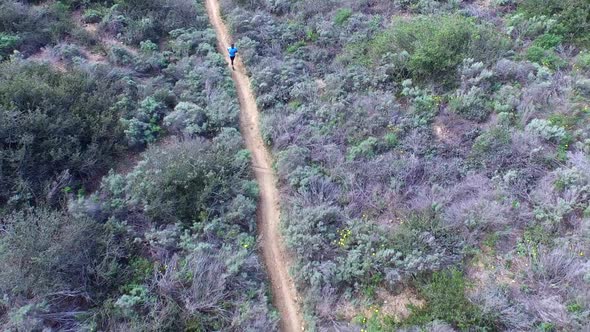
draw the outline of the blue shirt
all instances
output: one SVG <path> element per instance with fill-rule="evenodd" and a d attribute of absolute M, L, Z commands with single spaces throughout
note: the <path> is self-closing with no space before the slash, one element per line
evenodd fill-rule
<path fill-rule="evenodd" d="M 238 48 L 234 47 L 230 47 L 229 49 L 228 47 L 229 56 L 231 57 L 235 57 L 236 53 L 238 52 Z"/>

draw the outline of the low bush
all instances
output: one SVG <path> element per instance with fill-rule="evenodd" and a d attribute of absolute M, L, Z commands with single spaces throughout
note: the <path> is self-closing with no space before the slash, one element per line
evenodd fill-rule
<path fill-rule="evenodd" d="M 555 142 L 553 143 L 558 143 L 567 138 L 567 133 L 565 129 L 559 126 L 551 124 L 549 121 L 542 119 L 533 119 L 526 127 L 527 131 L 545 140 Z"/>
<path fill-rule="evenodd" d="M 46 65 L 27 64 L 16 61 L 0 64 L 0 144 L 3 148 L 3 152 L 0 156 L 1 169 L 0 178 L 0 203 L 6 203 L 9 199 L 15 204 L 27 202 L 42 202 L 46 200 L 46 195 L 52 191 L 50 187 L 55 180 L 67 171 L 73 178 L 61 184 L 53 184 L 60 186 L 84 184 L 93 176 L 112 164 L 113 158 L 121 151 L 122 131 L 117 114 L 111 108 L 118 87 L 103 72 L 97 72 L 91 75 L 76 71 L 63 73 L 55 70 Z M 58 194 L 64 187 L 56 188 Z"/>
<path fill-rule="evenodd" d="M 434 272 L 432 276 L 419 284 L 418 288 L 427 303 L 422 307 L 411 307 L 411 314 L 404 322 L 407 324 L 413 324 L 422 325 L 433 321 L 440 320 L 444 321 L 461 330 L 473 329 L 480 330 L 495 330 L 496 328 L 493 317 L 486 315 L 475 305 L 466 298 L 466 292 L 469 285 L 461 271 L 453 269 Z"/>
<path fill-rule="evenodd" d="M 122 122 L 125 127 L 125 133 L 131 146 L 144 146 L 150 143 L 154 143 L 159 137 L 161 130 L 160 123 L 166 109 L 165 105 L 153 97 L 148 97 L 142 101 L 133 117 L 129 119 L 123 119 Z"/>
<path fill-rule="evenodd" d="M 588 34 L 590 31 L 590 3 L 584 0 L 524 0 L 519 5 L 519 9 L 528 16 L 537 16 L 546 15 L 556 20 L 558 24 L 552 29 L 557 33 L 562 34 L 567 40 L 580 43 L 587 45 L 590 41 Z"/>
<path fill-rule="evenodd" d="M 533 45 L 527 49 L 526 54 L 526 59 L 532 62 L 535 62 L 547 67 L 555 69 L 567 65 L 567 63 L 562 59 L 552 50 L 548 50 L 540 46 Z"/>
<path fill-rule="evenodd" d="M 14 1 L 10 0 L 0 3 L 0 45 L 0 56 L 3 55 L 2 45 L 8 41 L 6 36 L 11 36 L 18 37 L 18 45 L 14 45 L 14 42 L 9 42 L 14 46 L 18 46 L 18 50 L 27 55 L 33 54 L 41 47 L 50 44 L 54 44 L 60 41 L 64 37 L 70 34 L 73 29 L 73 23 L 67 6 L 61 2 L 52 3 L 45 6 L 28 6 L 19 1 Z"/>
<path fill-rule="evenodd" d="M 104 11 L 103 10 L 93 9 L 88 9 L 84 11 L 82 18 L 85 23 L 96 24 L 94 23 L 99 23 L 102 19 L 104 15 Z"/>
<path fill-rule="evenodd" d="M 244 209 L 251 211 L 255 205 L 256 193 L 249 190 L 251 183 L 247 178 L 250 174 L 249 155 L 245 150 L 241 150 L 241 140 L 236 129 L 226 129 L 210 143 L 200 140 L 177 142 L 165 151 L 155 147 L 148 150 L 144 161 L 129 175 L 126 193 L 128 199 L 139 204 L 153 220 L 159 223 L 172 223 L 181 222 L 186 224 L 211 222 L 219 218 L 234 218 L 235 225 L 250 226 L 251 216 L 243 216 L 239 213 Z M 225 206 L 234 206 L 231 212 L 225 212 Z M 246 206 L 239 206 L 242 202 Z"/>
<path fill-rule="evenodd" d="M 540 47 L 547 50 L 554 49 L 562 42 L 563 38 L 563 37 L 560 36 L 555 34 L 547 33 L 540 36 L 534 40 L 533 45 Z"/>
<path fill-rule="evenodd" d="M 409 55 L 407 66 L 413 77 L 424 79 L 444 78 L 448 80 L 452 78 L 464 58 L 473 58 L 477 61 L 484 61 L 489 62 L 501 55 L 508 45 L 505 39 L 489 27 L 477 24 L 471 20 L 460 16 L 446 15 L 444 16 L 421 16 L 410 19 L 397 19 L 388 30 L 382 33 L 367 44 L 368 55 L 375 61 L 379 60 L 385 54 L 397 51 L 406 51 Z"/>
<path fill-rule="evenodd" d="M 580 68 L 584 70 L 590 70 L 590 52 L 586 51 L 579 53 L 576 59 L 576 65 Z"/>
<path fill-rule="evenodd" d="M 350 17 L 352 14 L 352 10 L 349 8 L 341 8 L 337 10 L 334 20 L 334 23 L 339 26 L 343 25 Z"/>
<path fill-rule="evenodd" d="M 511 155 L 511 144 L 512 140 L 509 131 L 505 128 L 500 127 L 496 128 L 493 128 L 477 137 L 474 142 L 469 159 L 471 164 L 475 167 L 479 167 L 489 169 L 497 169 L 506 165 Z"/>
<path fill-rule="evenodd" d="M 102 22 L 102 27 L 116 34 L 121 32 L 123 40 L 127 43 L 137 45 L 142 41 L 147 40 L 151 40 L 157 42 L 166 37 L 168 33 L 176 29 L 188 29 L 192 27 L 203 28 L 207 23 L 202 14 L 204 9 L 193 2 L 189 0 L 166 0 L 165 5 L 155 0 L 142 1 L 144 0 L 127 0 L 116 5 L 110 8 Z"/>
<path fill-rule="evenodd" d="M 126 281 L 127 273 L 123 263 L 130 247 L 127 241 L 121 236 L 124 231 L 113 222 L 100 223 L 85 217 L 73 217 L 65 213 L 39 208 L 31 210 L 16 212 L 2 218 L 3 235 L 0 239 L 0 290 L 14 311 L 9 314 L 10 320 L 3 322 L 3 327 L 24 328 L 17 312 L 22 310 L 21 315 L 27 317 L 31 330 L 42 328 L 42 322 L 66 329 L 80 329 L 78 315 L 84 314 L 92 305 L 96 301 L 100 302 L 121 283 Z M 22 311 L 26 307 L 30 308 Z"/>
<path fill-rule="evenodd" d="M 0 61 L 4 58 L 9 56 L 12 52 L 14 50 L 19 46 L 21 40 L 19 36 L 17 35 L 5 34 L 7 33 L 0 32 Z"/>

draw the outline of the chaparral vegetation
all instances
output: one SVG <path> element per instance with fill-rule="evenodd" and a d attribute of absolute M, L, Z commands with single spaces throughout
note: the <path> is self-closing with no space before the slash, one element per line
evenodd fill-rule
<path fill-rule="evenodd" d="M 287 245 L 296 263 L 292 271 L 304 300 L 304 311 L 310 328 L 322 331 L 451 331 L 582 331 L 590 322 L 590 266 L 587 258 L 590 246 L 590 127 L 590 60 L 590 6 L 586 0 L 557 1 L 549 0 L 448 1 L 418 0 L 300 0 L 222 0 L 223 11 L 248 67 L 262 115 L 264 136 L 276 157 L 276 171 L 280 179 L 283 227 Z"/>
<path fill-rule="evenodd" d="M 218 0 L 251 82 L 261 116 L 262 135 L 274 158 L 273 169 L 279 181 L 282 232 L 307 329 L 313 331 L 583 331 L 590 325 L 590 6 L 586 0 Z M 256 215 L 259 190 L 239 127 L 239 106 L 236 88 L 201 0 L 1 0 L 0 11 L 0 331 L 277 331 L 281 317 L 271 303 L 272 288 L 258 250 Z"/>
<path fill-rule="evenodd" d="M 259 190 L 251 172 L 251 161 L 238 130 L 238 105 L 236 92 L 222 56 L 215 50 L 216 38 L 202 3 L 190 0 L 52 1 L 6 1 L 0 2 L 0 208 L 0 331 L 258 331 L 277 328 L 278 317 L 271 304 L 266 275 L 257 254 L 255 213 Z"/>

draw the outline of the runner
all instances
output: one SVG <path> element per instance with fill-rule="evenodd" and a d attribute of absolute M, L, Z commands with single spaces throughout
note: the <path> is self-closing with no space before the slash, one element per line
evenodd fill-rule
<path fill-rule="evenodd" d="M 231 62 L 232 69 L 235 70 L 234 65 L 234 61 L 235 57 L 238 52 L 238 47 L 237 49 L 233 43 L 232 42 L 231 47 L 228 48 L 228 51 Z"/>

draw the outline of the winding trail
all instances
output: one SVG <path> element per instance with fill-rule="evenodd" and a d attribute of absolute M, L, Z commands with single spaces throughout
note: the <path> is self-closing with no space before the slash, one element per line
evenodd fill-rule
<path fill-rule="evenodd" d="M 272 159 L 262 139 L 259 127 L 259 113 L 253 93 L 244 66 L 240 60 L 236 59 L 235 66 L 236 70 L 231 73 L 237 89 L 240 106 L 240 128 L 247 148 L 252 153 L 254 173 L 260 188 L 260 197 L 257 215 L 258 230 L 264 262 L 271 281 L 273 302 L 280 312 L 281 322 L 281 330 L 287 332 L 298 332 L 304 329 L 303 322 L 299 308 L 297 292 L 288 272 L 287 256 L 283 248 L 279 225 L 280 220 L 279 195 L 276 178 L 271 168 Z M 226 50 L 230 43 L 231 37 L 220 15 L 220 8 L 218 0 L 205 0 L 209 19 L 216 32 L 219 50 L 225 57 L 229 63 Z"/>

